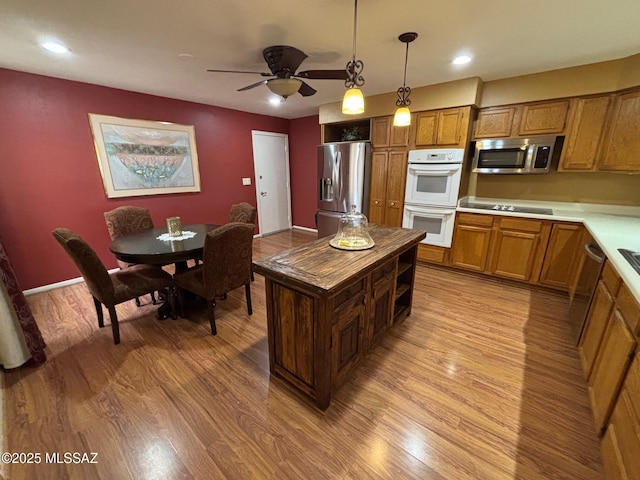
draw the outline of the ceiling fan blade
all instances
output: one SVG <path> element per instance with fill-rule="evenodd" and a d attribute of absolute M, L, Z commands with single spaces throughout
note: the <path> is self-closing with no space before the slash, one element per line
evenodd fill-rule
<path fill-rule="evenodd" d="M 293 76 L 302 78 L 313 79 L 347 80 L 348 75 L 345 68 L 340 70 L 309 70 L 300 72 Z"/>
<path fill-rule="evenodd" d="M 270 73 L 261 72 L 249 71 L 245 71 L 227 70 L 211 69 L 206 70 L 209 72 L 226 73 L 234 73 L 253 74 L 257 74 L 263 76 L 271 76 L 274 74 Z"/>
<path fill-rule="evenodd" d="M 260 81 L 255 83 L 244 87 L 237 90 L 238 91 L 244 91 L 263 85 L 267 84 L 269 80 L 262 80 Z"/>
<path fill-rule="evenodd" d="M 309 85 L 303 81 L 298 91 L 302 96 L 309 96 L 314 95 L 317 91 Z"/>
<path fill-rule="evenodd" d="M 272 72 L 275 75 L 287 73 L 293 74 L 304 60 L 308 57 L 304 52 L 294 47 L 283 45 L 278 45 L 276 46 L 271 46 L 264 49 L 263 54 L 265 60 L 269 68 Z"/>

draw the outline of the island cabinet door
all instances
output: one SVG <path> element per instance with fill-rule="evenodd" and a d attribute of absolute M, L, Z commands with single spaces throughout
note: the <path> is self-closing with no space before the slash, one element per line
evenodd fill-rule
<path fill-rule="evenodd" d="M 366 337 L 365 348 L 368 350 L 381 338 L 387 329 L 391 326 L 393 321 L 394 295 L 396 280 L 396 269 L 397 259 L 388 262 L 374 271 L 371 278 L 372 283 L 371 298 L 369 305 L 368 321 L 365 329 Z"/>
<path fill-rule="evenodd" d="M 314 396 L 316 385 L 313 351 L 311 347 L 314 343 L 314 311 L 316 303 L 316 298 L 273 281 L 268 281 L 267 290 L 268 308 L 273 313 L 269 315 L 269 322 L 273 322 L 269 329 L 270 357 L 270 365 L 272 372 L 277 373 L 293 383 L 309 395 Z"/>
<path fill-rule="evenodd" d="M 344 382 L 352 368 L 357 364 L 363 349 L 363 333 L 366 312 L 365 305 L 365 292 L 361 291 L 352 301 L 336 310 L 334 316 L 335 322 L 332 327 L 331 342 L 331 389 L 334 390 Z"/>

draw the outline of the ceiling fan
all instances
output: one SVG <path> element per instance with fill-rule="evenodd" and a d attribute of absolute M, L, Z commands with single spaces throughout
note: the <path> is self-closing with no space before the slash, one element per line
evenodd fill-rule
<path fill-rule="evenodd" d="M 304 96 L 312 96 L 317 91 L 301 79 L 317 79 L 340 80 L 346 81 L 348 75 L 345 69 L 335 70 L 309 70 L 295 73 L 299 66 L 307 57 L 305 53 L 295 47 L 283 45 L 269 46 L 263 50 L 263 55 L 270 72 L 241 71 L 212 69 L 206 70 L 210 72 L 257 74 L 266 77 L 274 77 L 238 89 L 238 91 L 245 91 L 265 84 L 272 92 L 285 98 L 297 92 Z"/>

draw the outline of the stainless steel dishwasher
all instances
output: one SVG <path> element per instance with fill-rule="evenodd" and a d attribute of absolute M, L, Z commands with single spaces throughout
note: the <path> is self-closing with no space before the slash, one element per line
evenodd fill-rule
<path fill-rule="evenodd" d="M 569 311 L 569 321 L 576 339 L 576 344 L 578 343 L 582 334 L 592 299 L 596 290 L 599 279 L 606 257 L 604 253 L 591 236 L 584 245 L 585 253 L 586 253 L 584 262 Z"/>

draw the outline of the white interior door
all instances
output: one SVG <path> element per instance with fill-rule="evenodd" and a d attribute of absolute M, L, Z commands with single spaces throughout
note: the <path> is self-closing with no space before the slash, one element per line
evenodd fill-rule
<path fill-rule="evenodd" d="M 256 185 L 259 233 L 263 235 L 292 228 L 292 223 L 291 219 L 290 184 L 288 148 L 288 135 L 268 132 L 252 131 L 252 139 Z"/>

